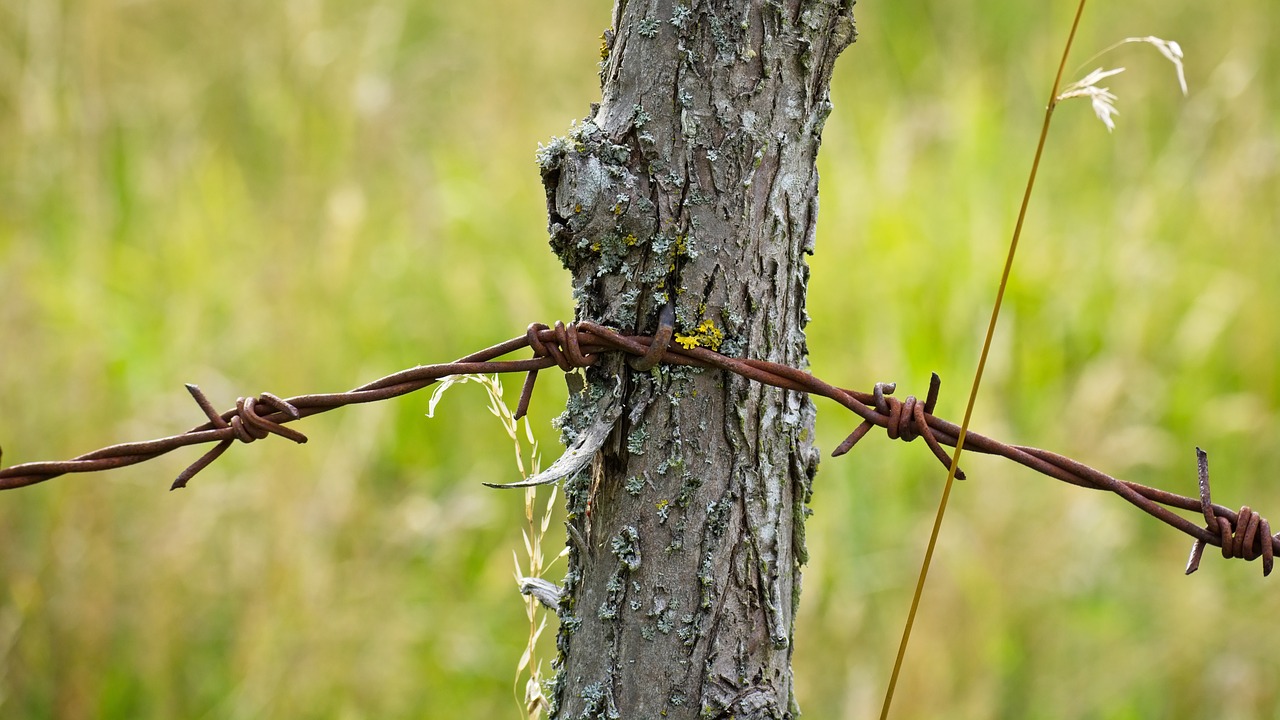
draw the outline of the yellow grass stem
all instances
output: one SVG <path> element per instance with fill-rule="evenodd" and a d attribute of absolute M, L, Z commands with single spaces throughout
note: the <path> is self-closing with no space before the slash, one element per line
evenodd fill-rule
<path fill-rule="evenodd" d="M 1058 102 L 1059 89 L 1066 64 L 1086 2 L 1080 0 L 1049 96 L 1041 131 L 1013 233 L 1006 256 L 1002 274 L 979 360 L 970 391 L 964 415 L 930 537 L 920 571 L 880 715 L 881 720 L 887 719 L 912 629 L 958 467 L 979 388 L 989 353 L 1034 185 L 1054 110 Z"/>

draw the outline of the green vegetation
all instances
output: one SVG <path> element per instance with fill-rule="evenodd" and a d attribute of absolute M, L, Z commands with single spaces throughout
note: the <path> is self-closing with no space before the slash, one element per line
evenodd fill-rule
<path fill-rule="evenodd" d="M 601 2 L 53 2 L 14 0 L 0 5 L 0 429 L 5 464 L 70 456 L 112 442 L 170 434 L 202 418 L 180 384 L 198 382 L 221 408 L 245 393 L 341 390 L 415 363 L 440 362 L 520 333 L 528 322 L 571 317 L 568 277 L 548 247 L 535 151 L 597 100 L 598 46 L 609 12 Z M 0 716 L 20 718 L 289 718 L 518 717 L 511 686 L 530 626 L 511 578 L 511 550 L 523 548 L 524 497 L 479 486 L 519 478 L 481 389 L 460 386 L 426 419 L 429 393 L 307 420 L 308 446 L 273 440 L 234 449 L 180 493 L 164 490 L 196 452 L 0 495 Z M 1217 501 L 1251 504 L 1280 521 L 1280 372 L 1280 249 L 1280 46 L 1280 5 L 1141 2 L 1091 5 L 1077 41 L 1077 62 L 1124 37 L 1156 34 L 1185 49 L 1190 96 L 1183 98 L 1165 60 L 1148 47 L 1128 45 L 1070 75 L 1102 65 L 1129 69 L 1107 81 L 1121 110 L 1110 136 L 1082 101 L 1059 108 L 973 426 L 1003 439 L 1060 450 L 1120 476 L 1193 494 L 1195 444 L 1209 451 Z M 861 2 L 860 40 L 841 60 L 822 156 L 822 214 L 809 303 L 813 371 L 846 387 L 896 380 L 903 392 L 923 394 L 931 369 L 945 378 L 939 415 L 959 418 L 1071 3 Z M 1190 542 L 1113 497 L 1060 485 L 1014 466 L 969 455 L 954 495 L 895 703 L 895 717 L 1073 718 L 1276 717 L 1275 584 L 1254 565 L 1208 557 L 1195 577 L 1180 575 Z M 943 475 L 925 449 L 874 439 L 819 469 L 795 659 L 800 704 L 810 718 L 870 717 L 879 705 Z M 563 384 L 545 378 L 532 407 L 540 446 L 553 457 Z M 828 451 L 854 426 L 851 415 L 822 403 L 817 432 Z"/>

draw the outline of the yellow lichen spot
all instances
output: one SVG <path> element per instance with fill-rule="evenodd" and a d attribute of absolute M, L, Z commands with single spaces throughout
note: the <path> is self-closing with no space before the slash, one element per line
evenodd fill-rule
<path fill-rule="evenodd" d="M 591 244 L 590 249 L 595 252 L 600 252 L 602 248 L 601 244 L 599 242 L 595 242 Z"/>
<path fill-rule="evenodd" d="M 634 246 L 638 241 L 637 237 L 633 234 L 629 234 L 624 237 L 624 243 L 628 246 Z"/>
<path fill-rule="evenodd" d="M 704 319 L 698 327 L 699 334 L 705 346 L 713 350 L 719 349 L 725 336 L 723 331 L 717 327 L 713 321 L 709 319 Z"/>
<path fill-rule="evenodd" d="M 574 206 L 573 210 L 574 214 L 581 213 L 583 209 L 583 206 L 579 203 Z"/>
<path fill-rule="evenodd" d="M 675 338 L 676 342 L 686 349 L 692 349 L 698 347 L 703 347 L 717 352 L 724 339 L 724 332 L 716 326 L 712 319 L 703 319 L 691 334 L 677 334 Z"/>
<path fill-rule="evenodd" d="M 607 30 L 606 33 L 601 33 L 600 59 L 603 61 L 608 59 L 610 52 Z"/>
<path fill-rule="evenodd" d="M 655 506 L 658 510 L 662 510 L 666 508 L 669 504 L 669 500 L 665 499 L 662 499 L 655 504 Z"/>

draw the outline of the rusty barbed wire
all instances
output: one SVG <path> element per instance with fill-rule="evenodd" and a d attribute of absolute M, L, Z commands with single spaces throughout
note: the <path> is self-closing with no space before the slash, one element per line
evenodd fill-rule
<path fill-rule="evenodd" d="M 517 419 L 526 414 L 539 370 L 557 367 L 566 372 L 594 365 L 603 352 L 620 352 L 629 355 L 629 365 L 644 371 L 660 363 L 723 370 L 762 384 L 826 397 L 858 415 L 863 420 L 833 453 L 833 457 L 847 453 L 874 427 L 884 427 L 889 438 L 910 442 L 920 437 L 945 468 L 951 462 L 942 445 L 954 447 L 960 426 L 933 415 L 941 380 L 933 374 L 925 401 L 894 397 L 895 383 L 876 383 L 870 393 L 836 387 L 804 371 L 774 362 L 726 356 L 705 348 L 672 346 L 671 316 L 664 312 L 656 336 L 626 335 L 592 322 L 532 324 L 523 335 L 451 362 L 410 368 L 343 392 L 282 398 L 268 393 L 237 400 L 235 408 L 219 414 L 197 385 L 186 386 L 208 420 L 184 433 L 148 441 L 117 444 L 64 461 L 24 463 L 0 470 L 0 491 L 30 486 L 70 473 L 94 472 L 141 463 L 185 446 L 218 443 L 178 475 L 170 489 L 183 488 L 193 477 L 223 454 L 237 439 L 245 444 L 275 434 L 303 444 L 308 438 L 285 424 L 348 405 L 380 401 L 415 392 L 451 375 L 522 372 L 527 373 L 515 415 Z M 970 430 L 964 449 L 1004 457 L 1046 476 L 1081 487 L 1112 492 L 1162 522 L 1194 538 L 1185 573 L 1197 570 L 1206 546 L 1220 547 L 1224 558 L 1262 559 L 1263 574 L 1269 575 L 1280 547 L 1280 533 L 1272 535 L 1268 521 L 1246 505 L 1237 512 L 1211 502 L 1207 455 L 1197 447 L 1199 497 L 1194 498 L 1119 479 L 1064 456 L 1038 448 L 1006 444 Z M 504 355 L 530 347 L 535 357 L 521 360 L 496 360 Z M 1201 512 L 1207 524 L 1202 527 L 1170 510 Z"/>

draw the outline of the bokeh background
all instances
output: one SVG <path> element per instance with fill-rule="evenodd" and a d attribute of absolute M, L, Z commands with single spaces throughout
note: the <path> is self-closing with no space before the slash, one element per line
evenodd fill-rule
<path fill-rule="evenodd" d="M 106 444 L 179 432 L 200 420 L 181 383 L 198 382 L 222 408 L 244 393 L 337 391 L 414 364 L 443 361 L 519 333 L 528 322 L 572 317 L 567 277 L 546 247 L 544 206 L 533 151 L 598 99 L 596 64 L 611 8 L 599 0 L 528 2 L 65 0 L 0 0 L 0 438 L 6 464 L 71 456 Z M 523 498 L 479 486 L 515 475 L 510 445 L 477 386 L 454 388 L 428 420 L 426 394 L 309 419 L 306 447 L 277 440 L 235 449 L 181 493 L 164 491 L 195 450 L 103 475 L 70 477 L 0 496 L 0 716 L 8 718 L 516 718 L 512 681 L 528 628 L 510 573 L 523 522 Z M 1172 68 L 1151 47 L 1131 45 L 1080 68 L 1127 66 L 1106 84 L 1119 96 L 1118 129 L 1109 135 L 1081 100 L 1058 111 L 975 421 L 976 430 L 1064 452 L 1123 477 L 1194 495 L 1196 444 L 1210 452 L 1216 501 L 1280 513 L 1280 323 L 1280 4 L 1137 1 L 1088 7 L 1074 57 L 1079 60 L 1127 36 L 1161 35 L 1185 49 L 1190 96 L 1180 96 Z M 839 62 L 822 156 L 822 214 L 810 296 L 813 370 L 849 387 L 893 380 L 921 394 L 931 370 L 945 378 L 939 415 L 959 418 L 1055 63 L 1074 9 L 1071 2 L 868 0 L 856 8 L 861 38 Z M 1190 541 L 1114 497 L 1061 485 L 1009 464 L 968 456 L 969 481 L 955 492 L 895 706 L 895 717 L 1036 718 L 1278 718 L 1278 580 L 1263 581 L 1258 566 L 1208 556 L 1197 576 L 1181 575 Z M 869 718 L 878 709 L 943 477 L 927 451 L 876 438 L 819 470 L 795 656 L 799 702 L 810 718 Z M 534 424 L 549 462 L 563 387 L 543 381 Z M 819 440 L 829 450 L 853 427 L 847 413 L 820 405 Z"/>

